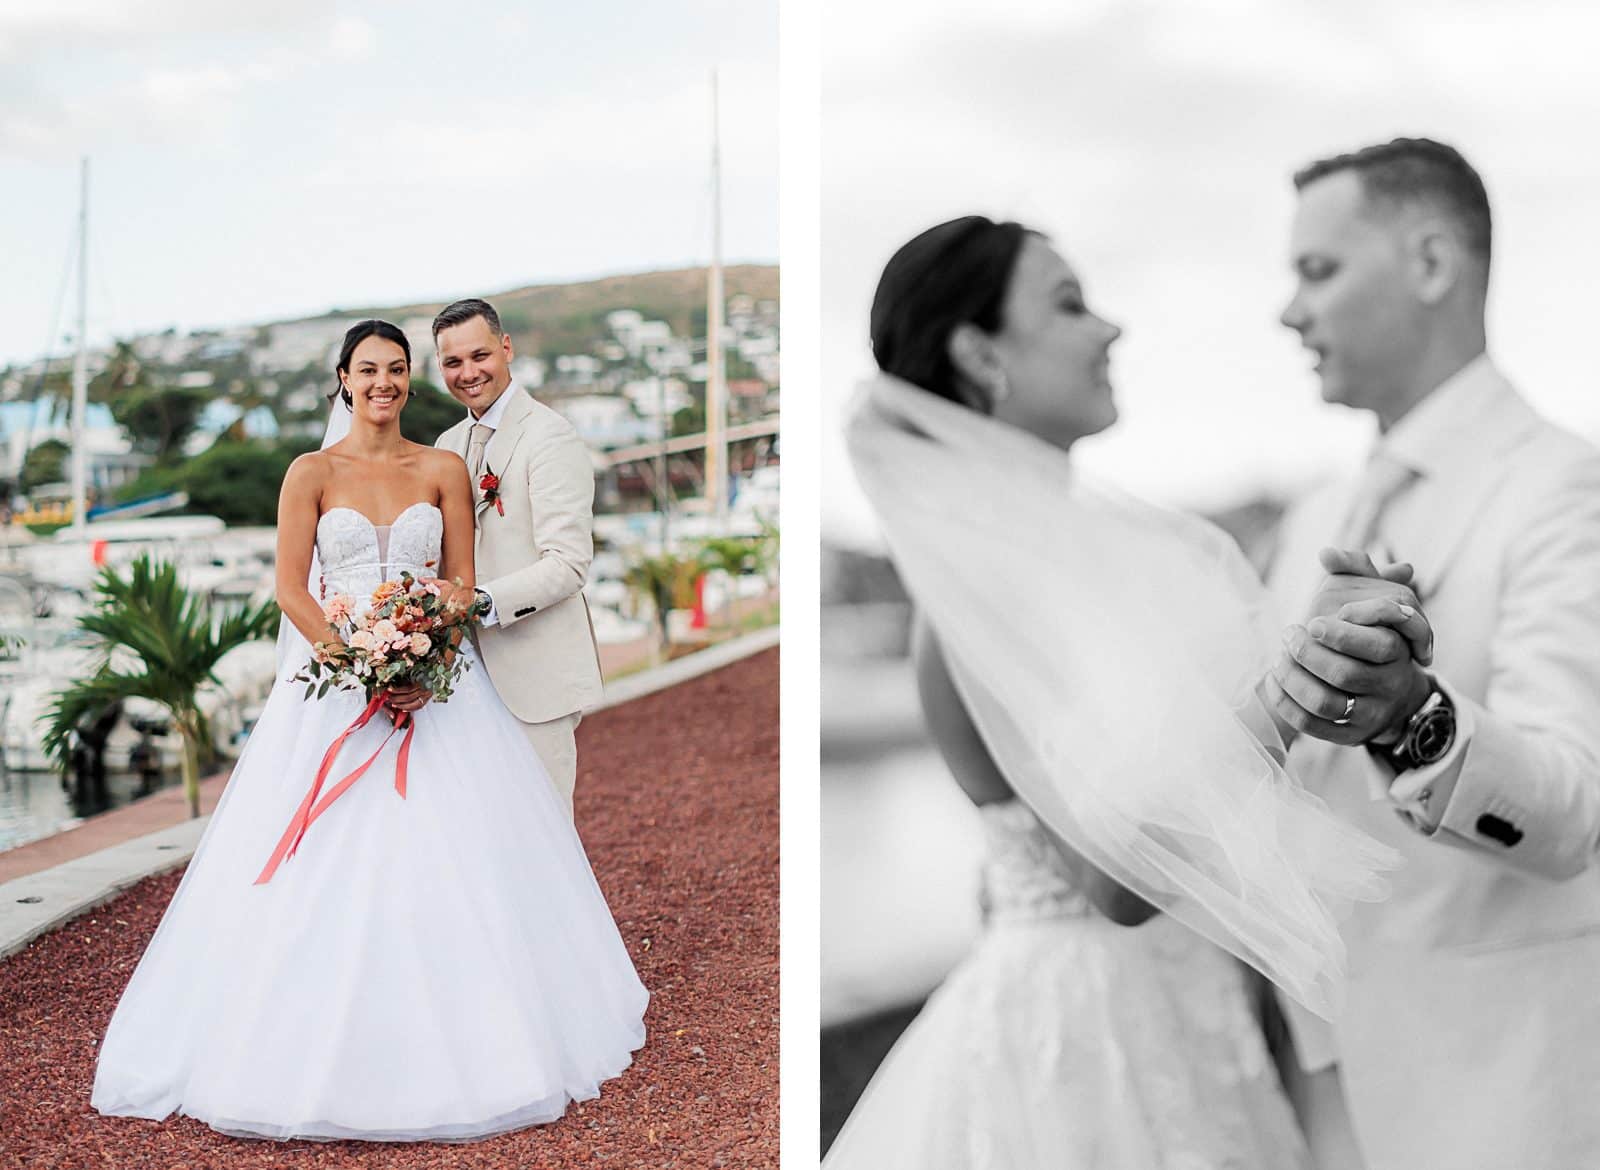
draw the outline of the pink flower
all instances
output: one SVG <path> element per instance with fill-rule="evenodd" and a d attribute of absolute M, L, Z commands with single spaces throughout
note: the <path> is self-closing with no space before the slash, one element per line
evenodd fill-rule
<path fill-rule="evenodd" d="M 350 636 L 348 645 L 356 649 L 370 652 L 375 649 L 376 641 L 372 632 L 365 629 L 358 629 Z"/>
<path fill-rule="evenodd" d="M 378 642 L 386 644 L 395 641 L 398 631 L 394 622 L 386 618 L 378 620 L 371 628 L 372 635 Z"/>
<path fill-rule="evenodd" d="M 424 634 L 418 633 L 412 635 L 410 639 L 410 650 L 413 655 L 420 657 L 426 654 L 431 646 L 430 639 Z"/>
<path fill-rule="evenodd" d="M 332 626 L 341 624 L 349 619 L 354 603 L 354 599 L 351 595 L 340 593 L 330 598 L 323 606 L 324 617 Z"/>

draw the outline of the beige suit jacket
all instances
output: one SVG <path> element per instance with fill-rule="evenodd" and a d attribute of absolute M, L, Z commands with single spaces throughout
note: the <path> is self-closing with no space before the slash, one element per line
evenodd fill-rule
<path fill-rule="evenodd" d="M 1456 1170 L 1548 1170 L 1600 1165 L 1600 871 L 1594 863 L 1600 832 L 1600 452 L 1538 417 L 1484 358 L 1431 395 L 1387 437 L 1422 476 L 1386 510 L 1376 543 L 1416 566 L 1419 593 L 1437 635 L 1434 673 L 1454 700 L 1461 721 L 1457 745 L 1445 760 L 1425 771 L 1404 773 L 1384 795 L 1386 777 L 1361 748 L 1338 748 L 1303 736 L 1291 747 L 1289 767 L 1336 811 L 1405 855 L 1389 902 L 1358 907 L 1346 925 L 1351 974 L 1347 1006 L 1331 1028 L 1287 1005 L 1300 1051 L 1330 1047 L 1341 1068 L 1352 1121 L 1372 1170 L 1443 1166 Z M 1301 621 L 1322 574 L 1315 554 L 1337 531 L 1354 489 L 1348 481 L 1317 493 L 1289 515 L 1282 530 L 1271 581 L 1288 620 Z"/>
<path fill-rule="evenodd" d="M 480 630 L 479 646 L 487 671 L 507 707 L 524 723 L 546 722 L 594 705 L 602 695 L 597 646 L 582 590 L 592 558 L 593 467 L 587 446 L 565 419 L 513 384 L 501 421 L 486 447 L 483 470 L 498 475 L 503 515 L 476 484 L 476 582 L 493 597 L 499 624 Z M 467 457 L 472 420 L 470 416 L 442 434 L 435 445 Z"/>

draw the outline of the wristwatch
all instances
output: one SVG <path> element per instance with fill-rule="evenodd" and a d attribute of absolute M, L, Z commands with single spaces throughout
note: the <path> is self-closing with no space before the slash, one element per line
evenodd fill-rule
<path fill-rule="evenodd" d="M 492 597 L 482 588 L 474 588 L 475 599 L 474 612 L 478 617 L 486 616 L 493 607 Z"/>
<path fill-rule="evenodd" d="M 1447 755 L 1453 746 L 1456 738 L 1456 720 L 1454 706 L 1448 695 L 1430 678 L 1432 689 L 1423 704 L 1407 721 L 1397 741 L 1386 744 L 1367 743 L 1367 750 L 1397 772 L 1423 767 L 1436 763 Z"/>

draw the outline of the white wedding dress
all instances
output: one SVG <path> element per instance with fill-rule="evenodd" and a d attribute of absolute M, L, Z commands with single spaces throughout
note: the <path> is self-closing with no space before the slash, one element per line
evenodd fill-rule
<path fill-rule="evenodd" d="M 326 748 L 366 706 L 361 694 L 338 691 L 307 702 L 303 685 L 279 679 L 178 890 L 116 1009 L 100 1051 L 92 1103 L 99 1112 L 159 1119 L 180 1111 L 229 1134 L 278 1138 L 461 1141 L 553 1120 L 624 1070 L 643 1041 L 646 997 L 572 825 L 536 756 L 469 646 L 470 664 L 447 703 L 430 703 L 417 713 L 405 799 L 393 787 L 397 736 L 372 767 L 310 827 L 296 853 L 263 885 L 253 884 L 310 787 Z M 366 598 L 383 578 L 436 575 L 444 523 L 437 507 L 420 502 L 403 511 L 386 534 L 358 512 L 339 507 L 320 517 L 317 542 L 326 590 Z M 350 738 L 329 777 L 329 786 L 374 752 L 391 728 L 381 716 Z"/>
<path fill-rule="evenodd" d="M 825 1170 L 1294 1170 L 1308 1165 L 1307 1155 L 1247 1001 L 1240 966 L 1229 956 L 1165 915 L 1138 927 L 1121 927 L 1100 916 L 1074 883 L 1060 853 L 1026 804 L 1012 800 L 981 807 L 988 842 L 982 882 L 987 924 L 977 946 L 933 994 L 879 1069 L 824 1160 Z"/>

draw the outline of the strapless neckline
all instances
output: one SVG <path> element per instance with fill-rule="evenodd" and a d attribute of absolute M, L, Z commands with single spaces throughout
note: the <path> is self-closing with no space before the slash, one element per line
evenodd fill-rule
<path fill-rule="evenodd" d="M 318 520 L 316 540 L 320 570 L 319 593 L 323 599 L 337 592 L 361 598 L 372 593 L 382 581 L 400 578 L 406 571 L 416 578 L 437 575 L 442 548 L 444 520 L 442 511 L 430 502 L 418 501 L 405 507 L 389 525 L 379 525 L 359 509 L 343 506 L 328 509 Z"/>
<path fill-rule="evenodd" d="M 322 513 L 318 520 L 319 526 L 322 519 L 336 512 L 347 512 L 359 517 L 374 529 L 387 528 L 392 529 L 408 514 L 416 508 L 428 508 L 443 515 L 437 505 L 427 501 L 417 501 L 405 507 L 387 524 L 378 524 L 360 510 L 346 506 L 336 506 L 328 509 Z"/>

